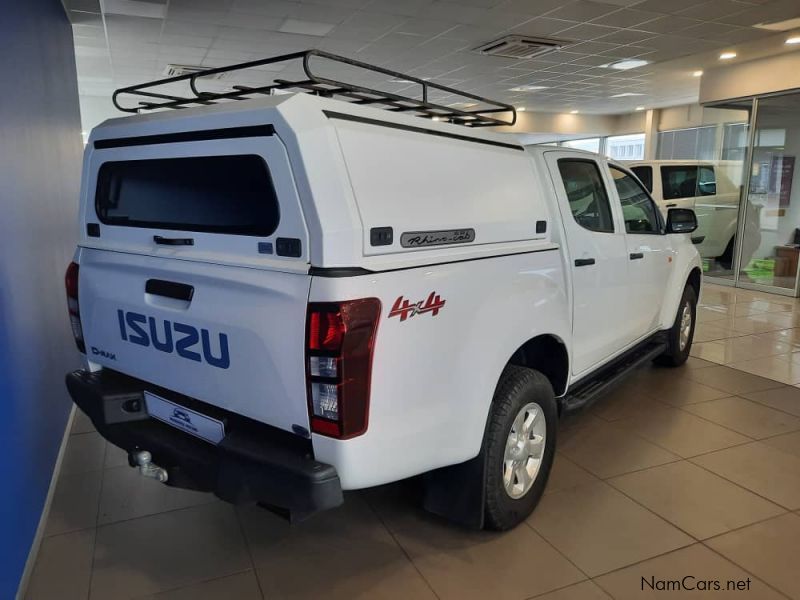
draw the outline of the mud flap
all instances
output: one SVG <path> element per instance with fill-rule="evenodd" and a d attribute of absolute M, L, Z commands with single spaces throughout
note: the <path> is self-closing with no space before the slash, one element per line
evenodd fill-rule
<path fill-rule="evenodd" d="M 482 452 L 476 457 L 468 461 L 426 473 L 424 477 L 424 494 L 423 505 L 426 510 L 460 525 L 479 530 L 483 528 L 485 509 L 485 486 L 486 470 L 484 453 Z"/>

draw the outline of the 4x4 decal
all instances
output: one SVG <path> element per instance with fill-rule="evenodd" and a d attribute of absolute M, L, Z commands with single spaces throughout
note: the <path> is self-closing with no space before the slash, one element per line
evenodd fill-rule
<path fill-rule="evenodd" d="M 434 290 L 429 295 L 426 300 L 412 303 L 402 295 L 396 299 L 388 316 L 389 318 L 399 316 L 401 321 L 405 321 L 407 318 L 430 312 L 435 317 L 444 306 L 446 301 L 442 299 Z"/>

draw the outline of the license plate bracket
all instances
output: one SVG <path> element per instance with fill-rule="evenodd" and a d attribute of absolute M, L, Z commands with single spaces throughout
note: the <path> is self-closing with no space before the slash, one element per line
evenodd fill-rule
<path fill-rule="evenodd" d="M 223 422 L 183 406 L 152 393 L 145 391 L 144 396 L 147 412 L 150 416 L 163 422 L 177 429 L 216 445 L 225 437 L 225 430 Z"/>

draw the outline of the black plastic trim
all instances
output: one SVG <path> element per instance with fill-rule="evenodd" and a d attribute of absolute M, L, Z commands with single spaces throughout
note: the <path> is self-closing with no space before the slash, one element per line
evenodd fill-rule
<path fill-rule="evenodd" d="M 524 147 L 518 145 L 467 136 L 448 132 L 429 129 L 426 128 L 358 116 L 350 114 L 327 110 L 323 110 L 323 114 L 330 119 L 339 119 L 401 130 L 470 142 L 506 148 L 520 151 L 524 151 Z"/>
<path fill-rule="evenodd" d="M 223 500 L 236 504 L 260 503 L 279 509 L 293 520 L 304 518 L 316 512 L 340 506 L 344 499 L 336 467 L 314 460 L 311 440 L 110 370 L 105 369 L 96 373 L 80 370 L 67 374 L 66 384 L 73 401 L 88 415 L 98 432 L 106 439 L 130 454 L 142 449 L 151 452 L 154 463 L 166 469 L 169 475 L 167 486 L 212 492 Z M 150 417 L 144 408 L 143 395 L 145 390 L 223 422 L 225 426 L 225 438 L 217 445 L 213 445 Z"/>
<path fill-rule="evenodd" d="M 164 134 L 95 140 L 94 149 L 104 149 L 147 145 L 227 139 L 270 136 L 274 135 L 275 131 L 273 125 L 258 125 L 208 130 L 192 131 Z"/>
<path fill-rule="evenodd" d="M 146 293 L 170 298 L 189 302 L 193 299 L 194 287 L 190 285 L 166 280 L 154 279 L 147 279 L 145 287 Z"/>
<path fill-rule="evenodd" d="M 576 267 L 589 266 L 594 265 L 596 261 L 595 260 L 594 258 L 585 258 L 583 259 L 575 259 L 574 264 Z"/>

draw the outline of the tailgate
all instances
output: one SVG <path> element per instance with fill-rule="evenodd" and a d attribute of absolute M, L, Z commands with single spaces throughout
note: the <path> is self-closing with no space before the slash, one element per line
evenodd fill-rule
<path fill-rule="evenodd" d="M 88 357 L 90 361 L 291 432 L 294 424 L 308 428 L 304 359 L 305 317 L 311 276 L 299 274 L 83 249 L 80 266 L 80 308 Z"/>
<path fill-rule="evenodd" d="M 288 156 L 280 139 L 269 126 L 186 132 L 95 140 L 88 151 L 81 211 L 82 223 L 79 301 L 88 360 L 225 409 L 289 431 L 295 425 L 308 426 L 304 348 L 306 309 L 310 283 L 308 272 L 308 234 Z"/>

